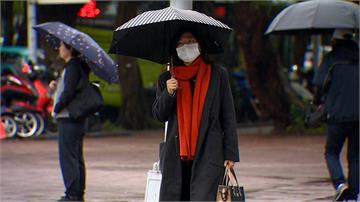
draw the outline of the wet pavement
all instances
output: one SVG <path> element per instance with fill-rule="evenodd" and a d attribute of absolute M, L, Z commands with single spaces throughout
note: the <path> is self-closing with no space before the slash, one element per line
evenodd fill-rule
<path fill-rule="evenodd" d="M 239 134 L 241 163 L 235 164 L 235 170 L 240 184 L 244 186 L 248 202 L 289 201 L 330 201 L 334 192 L 330 183 L 323 154 L 324 150 L 325 136 L 321 135 L 289 135 L 259 134 L 244 134 L 241 130 Z M 152 131 L 133 131 L 125 135 L 98 137 L 102 135 L 85 138 L 84 148 L 87 171 L 86 201 L 144 201 L 147 171 L 152 168 L 153 163 L 158 160 L 158 143 L 163 139 L 163 133 L 160 129 Z M 4 202 L 27 201 L 54 201 L 63 195 L 63 185 L 57 157 L 57 143 L 55 138 L 44 138 L 40 139 L 12 139 L 1 141 L 0 200 Z"/>

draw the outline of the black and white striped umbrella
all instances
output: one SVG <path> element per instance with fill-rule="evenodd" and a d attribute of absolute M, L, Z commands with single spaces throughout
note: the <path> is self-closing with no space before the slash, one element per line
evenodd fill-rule
<path fill-rule="evenodd" d="M 146 59 L 163 64 L 170 61 L 170 57 L 174 50 L 175 38 L 179 31 L 187 29 L 194 30 L 203 42 L 204 48 L 210 53 L 220 53 L 223 51 L 222 47 L 226 41 L 232 29 L 218 20 L 201 13 L 191 10 L 186 10 L 172 7 L 168 7 L 164 9 L 145 12 L 137 16 L 119 27 L 114 31 L 112 43 L 109 52 L 124 55 Z"/>

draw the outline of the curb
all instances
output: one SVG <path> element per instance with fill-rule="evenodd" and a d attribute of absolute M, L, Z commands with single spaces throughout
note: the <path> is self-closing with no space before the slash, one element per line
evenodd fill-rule
<path fill-rule="evenodd" d="M 93 138 L 107 137 L 124 136 L 131 136 L 132 132 L 128 130 L 122 130 L 118 131 L 102 131 L 86 132 L 85 137 L 88 138 L 88 137 Z M 44 140 L 49 139 L 49 140 L 53 139 L 57 139 L 58 135 L 58 132 L 49 132 L 37 137 L 27 138 L 30 139 L 39 139 Z"/>

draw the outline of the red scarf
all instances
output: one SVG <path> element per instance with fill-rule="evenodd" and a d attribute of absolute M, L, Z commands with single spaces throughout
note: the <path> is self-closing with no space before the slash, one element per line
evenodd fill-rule
<path fill-rule="evenodd" d="M 180 66 L 174 68 L 175 79 L 177 79 L 179 87 L 177 91 L 177 111 L 179 132 L 180 152 L 180 156 L 181 160 L 193 160 L 195 156 L 196 148 L 199 132 L 200 125 L 206 96 L 210 80 L 210 76 L 211 70 L 210 64 L 205 63 L 201 57 L 200 57 L 188 66 Z M 190 79 L 194 78 L 196 75 L 196 80 L 193 95 L 191 88 Z"/>

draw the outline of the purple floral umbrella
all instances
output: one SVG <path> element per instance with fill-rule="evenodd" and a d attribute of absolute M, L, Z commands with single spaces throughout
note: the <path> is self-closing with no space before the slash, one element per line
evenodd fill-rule
<path fill-rule="evenodd" d="M 101 78 L 111 83 L 118 82 L 118 66 L 104 50 L 88 35 L 82 32 L 60 22 L 49 22 L 41 24 L 32 27 L 37 31 L 43 36 L 45 37 L 46 41 L 56 47 L 59 45 L 60 40 L 68 44 L 78 51 L 79 51 L 94 73 Z"/>

